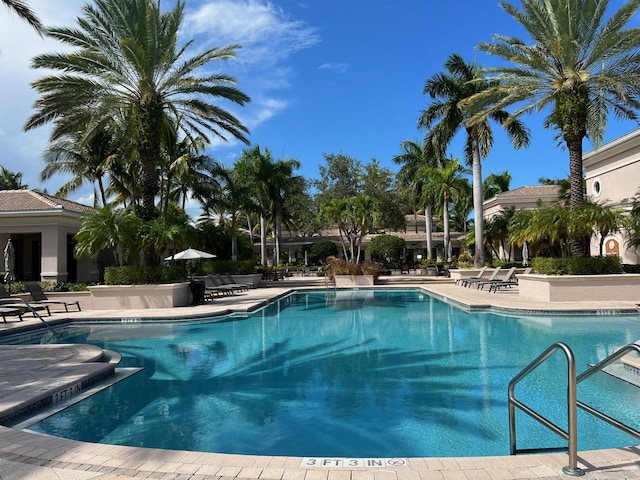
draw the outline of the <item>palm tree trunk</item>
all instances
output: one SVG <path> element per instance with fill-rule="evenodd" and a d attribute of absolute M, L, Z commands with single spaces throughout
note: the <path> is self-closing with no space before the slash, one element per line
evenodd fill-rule
<path fill-rule="evenodd" d="M 449 221 L 449 212 L 448 208 L 449 202 L 448 194 L 445 194 L 444 198 L 443 209 L 444 235 L 444 239 L 445 257 L 447 263 L 451 263 L 450 232 Z"/>
<path fill-rule="evenodd" d="M 280 264 L 281 239 L 282 221 L 282 212 L 279 204 L 277 204 L 275 208 L 275 246 L 276 250 L 275 255 L 275 260 L 276 266 Z"/>
<path fill-rule="evenodd" d="M 238 258 L 238 254 L 237 231 L 237 217 L 235 213 L 233 213 L 231 221 L 231 259 L 235 262 Z"/>
<path fill-rule="evenodd" d="M 573 212 L 584 200 L 584 195 L 582 151 L 582 138 L 566 139 L 567 146 L 569 151 L 570 167 L 570 208 Z M 579 238 L 570 238 L 570 245 L 571 255 L 575 257 L 585 257 L 589 256 L 589 239 Z"/>
<path fill-rule="evenodd" d="M 265 268 L 267 265 L 267 247 L 266 236 L 267 224 L 266 217 L 263 213 L 260 216 L 260 224 L 261 246 L 261 265 Z"/>
<path fill-rule="evenodd" d="M 483 233 L 483 186 L 481 160 L 478 138 L 472 138 L 472 155 L 473 195 L 474 217 L 475 246 L 474 263 L 474 268 L 480 268 L 484 266 Z"/>
<path fill-rule="evenodd" d="M 426 256 L 427 260 L 432 260 L 432 249 L 433 239 L 432 216 L 432 207 L 431 202 L 428 202 L 425 211 L 425 221 L 426 239 L 427 249 Z"/>

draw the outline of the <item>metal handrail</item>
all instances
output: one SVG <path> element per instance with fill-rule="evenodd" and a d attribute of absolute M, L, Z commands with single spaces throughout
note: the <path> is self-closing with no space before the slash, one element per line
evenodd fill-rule
<path fill-rule="evenodd" d="M 609 365 L 622 357 L 631 351 L 635 351 L 640 354 L 640 345 L 634 344 L 628 344 L 618 350 L 598 363 L 592 366 L 577 377 L 577 384 L 588 378 L 595 373 L 602 370 Z M 640 431 L 636 430 L 629 426 L 578 400 L 577 402 L 577 406 L 600 419 L 640 440 Z"/>
<path fill-rule="evenodd" d="M 577 408 L 576 393 L 577 389 L 575 357 L 571 349 L 564 342 L 556 342 L 549 347 L 528 365 L 509 382 L 508 393 L 509 430 L 510 438 L 510 451 L 513 456 L 517 453 L 516 440 L 516 425 L 515 408 L 516 406 L 568 442 L 569 465 L 563 468 L 563 473 L 576 476 L 585 475 L 583 471 L 577 467 Z M 567 360 L 567 375 L 568 379 L 567 398 L 567 415 L 568 425 L 566 431 L 515 398 L 515 386 L 522 380 L 559 350 L 563 352 Z"/>
<path fill-rule="evenodd" d="M 640 345 L 634 344 L 626 345 L 596 364 L 590 367 L 580 375 L 576 376 L 575 358 L 571 349 L 562 342 L 555 342 L 528 365 L 509 382 L 509 423 L 510 445 L 511 454 L 515 455 L 518 451 L 516 447 L 516 436 L 515 407 L 517 407 L 548 428 L 568 442 L 569 465 L 563 468 L 563 472 L 569 475 L 577 476 L 584 475 L 584 471 L 577 467 L 577 407 L 578 407 L 628 434 L 640 439 L 640 432 L 577 399 L 577 384 L 595 374 L 633 350 L 640 354 Z M 515 398 L 515 385 L 559 350 L 563 350 L 567 359 L 568 369 L 567 408 L 568 427 L 566 431 L 530 408 Z"/>

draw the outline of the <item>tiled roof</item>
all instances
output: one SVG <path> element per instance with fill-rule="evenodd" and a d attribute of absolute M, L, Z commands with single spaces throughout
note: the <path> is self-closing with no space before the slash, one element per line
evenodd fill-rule
<path fill-rule="evenodd" d="M 497 197 L 501 198 L 518 197 L 533 197 L 556 196 L 560 193 L 560 185 L 538 185 L 536 186 L 524 186 L 498 194 Z"/>
<path fill-rule="evenodd" d="M 66 211 L 77 213 L 91 212 L 92 208 L 78 203 L 32 190 L 25 190 L 0 190 L 0 211 L 5 212 L 42 211 L 53 210 Z"/>

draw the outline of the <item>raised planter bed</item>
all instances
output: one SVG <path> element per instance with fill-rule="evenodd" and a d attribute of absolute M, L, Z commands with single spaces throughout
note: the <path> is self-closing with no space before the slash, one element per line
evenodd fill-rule
<path fill-rule="evenodd" d="M 179 283 L 152 285 L 105 285 L 88 287 L 91 295 L 91 308 L 95 310 L 126 309 L 169 308 L 189 305 L 191 301 L 189 281 Z"/>
<path fill-rule="evenodd" d="M 348 287 L 369 286 L 373 286 L 375 282 L 373 275 L 335 275 L 334 278 L 336 287 Z"/>
<path fill-rule="evenodd" d="M 640 274 L 583 275 L 566 275 L 560 276 L 529 274 L 527 275 L 518 275 L 518 288 L 520 297 L 548 302 L 577 301 L 640 301 Z"/>

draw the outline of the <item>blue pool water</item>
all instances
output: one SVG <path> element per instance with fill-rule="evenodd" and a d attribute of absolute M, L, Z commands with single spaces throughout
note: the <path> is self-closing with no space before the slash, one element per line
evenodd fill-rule
<path fill-rule="evenodd" d="M 119 352 L 124 358 L 122 365 L 143 365 L 145 370 L 31 427 L 41 432 L 85 441 L 162 448 L 246 454 L 307 456 L 386 457 L 503 455 L 509 453 L 507 399 L 507 387 L 509 380 L 553 342 L 564 341 L 575 351 L 579 372 L 613 352 L 615 348 L 640 339 L 640 322 L 637 316 L 531 316 L 522 318 L 486 313 L 468 313 L 418 291 L 308 292 L 291 295 L 247 317 L 195 323 L 125 324 L 90 324 L 56 328 L 56 333 L 33 334 L 22 342 L 91 343 Z M 518 396 L 561 425 L 565 425 L 566 359 L 559 353 L 516 389 Z M 640 389 L 599 373 L 579 386 L 579 398 L 638 428 Z M 579 414 L 579 450 L 637 444 L 636 440 L 595 419 Z M 526 416 L 518 414 L 518 448 L 564 446 L 561 440 Z"/>

